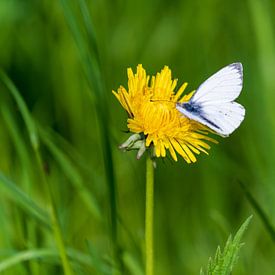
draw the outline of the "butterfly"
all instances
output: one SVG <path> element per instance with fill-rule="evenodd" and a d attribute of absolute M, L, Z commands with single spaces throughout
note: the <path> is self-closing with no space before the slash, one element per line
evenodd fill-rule
<path fill-rule="evenodd" d="M 176 109 L 188 118 L 196 121 L 208 127 L 218 134 L 224 137 L 228 136 L 238 128 L 243 120 L 245 115 L 245 108 L 234 100 L 238 97 L 242 89 L 243 83 L 243 68 L 241 63 L 233 63 L 223 68 L 202 83 L 192 96 L 188 102 L 180 103 L 176 103 Z"/>

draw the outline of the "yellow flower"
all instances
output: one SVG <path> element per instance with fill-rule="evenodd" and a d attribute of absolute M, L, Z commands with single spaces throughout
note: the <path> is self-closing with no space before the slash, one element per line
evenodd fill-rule
<path fill-rule="evenodd" d="M 205 141 L 217 142 L 215 140 L 207 136 L 209 129 L 198 122 L 189 119 L 181 114 L 176 108 L 176 102 L 185 102 L 189 100 L 193 93 L 181 97 L 188 83 L 184 83 L 177 92 L 174 92 L 178 80 L 172 80 L 171 71 L 166 65 L 156 76 L 152 76 L 151 80 L 141 65 L 138 65 L 136 74 L 135 75 L 130 67 L 127 71 L 128 75 L 128 91 L 121 85 L 117 92 L 113 91 L 114 94 L 128 114 L 128 129 L 135 134 L 128 139 L 121 147 L 123 149 L 135 148 L 140 150 L 138 154 L 138 159 L 147 148 L 153 148 L 155 157 L 165 157 L 167 148 L 173 159 L 177 162 L 177 156 L 176 152 L 184 158 L 187 163 L 196 162 L 196 158 L 195 154 L 199 154 L 201 151 L 208 154 L 206 150 L 211 148 Z"/>

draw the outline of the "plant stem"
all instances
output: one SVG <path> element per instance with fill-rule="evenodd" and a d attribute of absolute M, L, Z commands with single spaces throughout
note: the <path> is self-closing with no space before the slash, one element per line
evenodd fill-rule
<path fill-rule="evenodd" d="M 41 158 L 40 153 L 38 148 L 35 148 L 35 151 L 36 159 L 38 163 L 42 178 L 48 192 L 48 197 L 50 204 L 50 214 L 51 222 L 55 240 L 58 249 L 62 264 L 64 273 L 66 275 L 73 275 L 73 272 L 70 265 L 67 254 L 66 255 L 66 250 L 60 227 L 58 220 L 56 208 L 54 203 L 53 194 L 51 188 L 47 179 L 43 168 L 43 164 Z"/>
<path fill-rule="evenodd" d="M 154 273 L 154 266 L 153 262 L 154 258 L 153 241 L 153 220 L 154 214 L 153 216 L 154 206 L 154 170 L 153 163 L 149 155 L 147 156 L 146 165 L 146 190 L 145 223 L 145 243 L 146 271 L 146 275 L 153 275 Z"/>

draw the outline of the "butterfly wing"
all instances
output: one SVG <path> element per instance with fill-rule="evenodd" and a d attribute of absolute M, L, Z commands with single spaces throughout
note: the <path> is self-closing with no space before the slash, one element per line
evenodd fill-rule
<path fill-rule="evenodd" d="M 213 75 L 200 85 L 196 92 L 191 99 L 191 101 L 196 102 L 202 103 L 225 102 L 229 102 L 235 100 L 239 95 L 242 89 L 243 77 L 243 69 L 241 63 L 233 63 L 223 68 Z"/>
<path fill-rule="evenodd" d="M 188 103 L 178 103 L 177 108 L 179 111 L 189 118 L 197 121 L 205 125 L 219 134 L 223 136 L 228 136 L 240 125 L 244 118 L 245 112 L 243 106 L 233 101 L 238 97 L 242 89 L 243 77 L 243 72 L 241 63 L 234 63 L 227 66 L 216 73 L 201 84 Z"/>

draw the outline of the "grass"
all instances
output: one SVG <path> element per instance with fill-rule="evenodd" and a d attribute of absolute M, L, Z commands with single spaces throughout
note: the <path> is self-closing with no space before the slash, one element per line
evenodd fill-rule
<path fill-rule="evenodd" d="M 275 219 L 274 159 L 274 86 L 273 82 L 275 55 L 274 20 L 272 14 L 275 4 L 271 1 L 224 2 L 218 5 L 212 1 L 197 2 L 191 1 L 168 2 L 164 1 L 87 1 L 83 0 L 37 1 L 3 0 L 0 5 L 1 59 L 0 88 L 0 221 L 0 274 L 63 274 L 65 269 L 68 274 L 144 274 L 145 157 L 137 162 L 134 152 L 122 153 L 117 146 L 128 138 L 126 116 L 110 91 L 122 84 L 127 85 L 126 68 L 142 63 L 151 75 L 166 65 L 171 67 L 174 77 L 179 79 L 179 84 L 188 81 L 187 92 L 192 91 L 208 76 L 224 65 L 240 60 L 244 67 L 244 88 L 239 100 L 247 109 L 246 119 L 240 128 L 228 139 L 218 138 L 220 143 L 212 146 L 209 156 L 200 155 L 197 164 L 188 165 L 181 161 L 174 163 L 168 160 L 158 160 L 155 172 L 154 253 L 154 274 L 197 274 L 220 244 L 224 244 L 228 236 L 247 216 L 255 215 L 244 238 L 246 245 L 241 250 L 233 275 L 273 274 L 275 249 L 273 239 Z M 240 188 L 238 182 L 245 182 L 245 189 Z"/>

